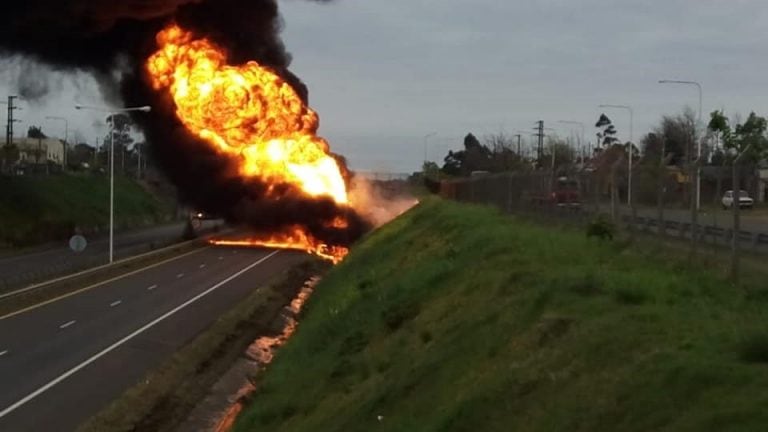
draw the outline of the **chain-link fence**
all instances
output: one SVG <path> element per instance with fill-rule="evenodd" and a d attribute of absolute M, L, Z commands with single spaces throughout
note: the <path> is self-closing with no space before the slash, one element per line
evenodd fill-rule
<path fill-rule="evenodd" d="M 696 195 L 695 176 L 686 175 L 683 170 L 655 167 L 638 167 L 633 169 L 631 182 L 625 169 L 622 173 L 619 161 L 603 169 L 574 172 L 537 171 L 495 174 L 480 174 L 469 178 L 441 181 L 440 196 L 464 202 L 493 205 L 506 212 L 521 214 L 533 214 L 538 218 L 545 217 L 585 224 L 602 214 L 624 229 L 689 241 L 693 252 L 705 247 L 716 248 L 732 248 L 733 259 L 738 259 L 738 252 L 742 250 L 768 254 L 768 212 L 742 209 L 737 241 L 733 242 L 734 230 L 733 210 L 725 206 L 718 197 L 721 191 L 707 185 L 701 189 L 701 207 L 695 211 Z M 725 190 L 729 182 L 720 182 L 719 187 Z"/>

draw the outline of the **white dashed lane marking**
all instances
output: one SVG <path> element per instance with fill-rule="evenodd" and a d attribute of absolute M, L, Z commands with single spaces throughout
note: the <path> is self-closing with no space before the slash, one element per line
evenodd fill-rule
<path fill-rule="evenodd" d="M 8 352 L 8 350 L 2 350 L 4 351 L 0 351 L 0 357 L 1 357 L 7 354 Z"/>
<path fill-rule="evenodd" d="M 200 264 L 199 268 L 202 269 L 206 267 L 206 264 L 202 263 L 204 264 Z"/>
<path fill-rule="evenodd" d="M 110 307 L 115 307 L 121 304 L 123 302 L 120 300 L 118 300 L 110 304 Z"/>
<path fill-rule="evenodd" d="M 152 285 L 148 287 L 147 290 L 150 291 L 151 291 L 157 288 L 157 285 Z"/>
<path fill-rule="evenodd" d="M 184 277 L 184 273 L 179 273 L 176 277 L 179 279 L 183 277 Z"/>
<path fill-rule="evenodd" d="M 61 327 L 58 328 L 63 329 L 64 329 L 71 326 L 75 324 L 76 322 L 75 320 L 71 320 L 71 321 L 65 323 L 59 326 Z"/>
<path fill-rule="evenodd" d="M 275 251 L 270 254 L 250 264 L 226 278 L 162 315 L 158 317 L 94 355 L 68 370 L 25 396 L 4 409 L 0 410 L 0 419 L 6 416 L 68 378 L 89 365 L 133 339 L 141 335 L 148 330 L 208 295 L 215 291 L 276 255 L 279 251 Z"/>

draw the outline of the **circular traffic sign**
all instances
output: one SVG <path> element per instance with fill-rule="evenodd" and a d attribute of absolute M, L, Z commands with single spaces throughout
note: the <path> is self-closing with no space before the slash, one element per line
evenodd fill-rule
<path fill-rule="evenodd" d="M 70 238 L 69 242 L 69 246 L 71 250 L 77 253 L 81 252 L 85 249 L 87 245 L 87 241 L 84 236 L 80 235 L 75 235 Z"/>

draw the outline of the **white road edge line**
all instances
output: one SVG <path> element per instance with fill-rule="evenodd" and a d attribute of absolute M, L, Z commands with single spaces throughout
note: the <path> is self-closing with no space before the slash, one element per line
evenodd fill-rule
<path fill-rule="evenodd" d="M 65 323 L 59 326 L 60 329 L 65 329 L 70 326 L 75 324 L 76 322 L 75 320 L 71 320 L 71 321 Z"/>
<path fill-rule="evenodd" d="M 23 309 L 0 316 L 0 321 L 4 320 L 55 302 L 90 290 L 109 283 L 128 277 L 159 266 L 208 249 L 208 247 L 203 247 L 201 248 L 150 265 L 112 278 L 63 295 L 28 307 Z"/>
<path fill-rule="evenodd" d="M 0 418 L 4 417 L 56 385 L 117 348 L 183 309 L 245 273 L 276 255 L 280 251 L 275 251 L 270 254 L 249 265 L 241 270 L 225 279 L 203 292 L 190 299 L 173 309 L 138 329 L 76 366 L 44 385 L 8 407 L 0 411 Z"/>
<path fill-rule="evenodd" d="M 152 285 L 148 287 L 147 288 L 148 291 L 151 291 L 157 288 L 159 286 L 155 284 L 156 285 Z"/>
<path fill-rule="evenodd" d="M 75 273 L 40 282 L 20 289 L 1 294 L 0 295 L 0 299 L 24 293 L 28 291 L 37 289 L 41 287 L 81 276 L 101 270 L 145 258 L 152 255 L 162 253 L 177 248 L 183 247 L 199 240 L 189 240 L 191 241 L 174 244 L 164 248 L 152 251 L 118 260 L 111 264 L 105 264 Z M 206 247 L 200 248 L 205 249 Z"/>
<path fill-rule="evenodd" d="M 110 304 L 110 307 L 115 307 L 121 304 L 122 302 L 122 300 L 118 300 Z"/>

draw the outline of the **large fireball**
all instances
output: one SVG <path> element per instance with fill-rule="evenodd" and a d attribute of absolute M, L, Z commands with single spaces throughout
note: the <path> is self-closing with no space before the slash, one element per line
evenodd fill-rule
<path fill-rule="evenodd" d="M 330 198 L 343 209 L 349 205 L 347 185 L 338 163 L 330 154 L 327 142 L 316 135 L 318 120 L 316 113 L 306 106 L 294 89 L 273 71 L 253 61 L 235 66 L 228 64 L 226 51 L 205 38 L 198 38 L 176 25 L 171 25 L 157 35 L 158 50 L 147 61 L 146 66 L 151 84 L 156 91 L 167 91 L 175 105 L 178 118 L 187 129 L 215 148 L 223 155 L 238 160 L 239 172 L 232 174 L 245 177 L 257 177 L 272 185 L 290 184 L 300 190 L 309 198 Z M 348 251 L 343 247 L 322 245 L 301 227 L 292 226 L 282 233 L 271 233 L 263 238 L 250 239 L 248 243 L 299 248 L 325 256 L 330 255 L 337 261 Z M 330 226 L 343 229 L 347 222 L 342 217 L 330 222 Z"/>

